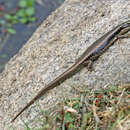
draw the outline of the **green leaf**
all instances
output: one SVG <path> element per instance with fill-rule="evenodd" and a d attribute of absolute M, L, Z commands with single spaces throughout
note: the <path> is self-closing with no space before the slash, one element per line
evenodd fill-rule
<path fill-rule="evenodd" d="M 31 16 L 34 15 L 34 11 L 35 12 L 33 7 L 31 7 L 26 9 L 25 8 L 25 13 L 27 16 Z"/>
<path fill-rule="evenodd" d="M 15 16 L 12 16 L 11 22 L 14 24 L 18 23 L 18 16 L 14 15 Z"/>
<path fill-rule="evenodd" d="M 27 18 L 25 17 L 21 17 L 23 18 L 19 19 L 20 22 L 24 24 L 27 23 Z"/>
<path fill-rule="evenodd" d="M 13 17 L 9 14 L 5 14 L 5 16 L 4 17 L 9 20 L 13 19 L 11 18 Z"/>
<path fill-rule="evenodd" d="M 23 121 L 24 125 L 26 126 L 26 130 L 31 130 L 27 123 Z"/>
<path fill-rule="evenodd" d="M 67 112 L 64 117 L 65 117 L 65 121 L 68 122 L 72 122 L 73 120 L 70 114 L 70 113 Z"/>
<path fill-rule="evenodd" d="M 74 126 L 71 122 L 69 125 L 69 128 L 74 128 Z"/>
<path fill-rule="evenodd" d="M 12 24 L 17 24 L 19 22 L 17 20 L 13 20 L 12 22 L 11 20 Z"/>
<path fill-rule="evenodd" d="M 17 14 L 16 16 L 15 14 L 12 18 L 15 20 L 19 19 L 18 18 Z"/>
<path fill-rule="evenodd" d="M 76 102 L 77 103 L 73 104 L 73 108 L 77 110 L 79 108 L 79 104 Z"/>
<path fill-rule="evenodd" d="M 31 7 L 34 6 L 35 1 L 33 0 L 27 0 L 27 7 Z"/>
<path fill-rule="evenodd" d="M 26 0 L 20 0 L 18 4 L 20 8 L 21 7 L 22 8 L 27 7 L 27 3 Z"/>
<path fill-rule="evenodd" d="M 13 23 L 14 24 L 16 24 L 18 21 L 18 17 L 15 15 L 6 14 L 4 17 L 6 18 L 4 19 L 6 19 Z"/>
<path fill-rule="evenodd" d="M 10 28 L 11 26 L 10 22 L 9 24 L 8 22 L 6 25 L 7 28 Z"/>
<path fill-rule="evenodd" d="M 18 10 L 19 11 L 15 14 L 20 17 L 21 17 L 25 15 L 25 13 L 24 9 L 22 9 Z"/>
<path fill-rule="evenodd" d="M 65 124 L 63 122 L 62 126 L 62 130 L 65 130 Z"/>
<path fill-rule="evenodd" d="M 28 21 L 29 19 L 29 22 L 33 22 L 37 19 L 34 17 L 29 17 Z"/>
<path fill-rule="evenodd" d="M 16 31 L 12 28 L 7 28 L 7 31 L 11 34 L 16 34 Z"/>

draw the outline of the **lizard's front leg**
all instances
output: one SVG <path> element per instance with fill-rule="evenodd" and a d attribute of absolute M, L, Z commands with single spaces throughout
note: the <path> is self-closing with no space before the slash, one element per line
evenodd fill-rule
<path fill-rule="evenodd" d="M 85 67 L 86 65 L 89 71 L 93 71 L 94 70 L 93 65 L 93 61 L 91 60 L 87 60 L 83 62 L 83 64 Z"/>

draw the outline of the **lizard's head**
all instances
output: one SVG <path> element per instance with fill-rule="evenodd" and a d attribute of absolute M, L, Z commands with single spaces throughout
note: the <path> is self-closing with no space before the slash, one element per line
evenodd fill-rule
<path fill-rule="evenodd" d="M 120 33 L 122 35 L 130 31 L 130 20 L 129 20 L 125 22 L 120 25 L 121 30 Z"/>
<path fill-rule="evenodd" d="M 130 27 L 130 20 L 127 21 L 121 24 L 122 28 L 125 28 Z"/>

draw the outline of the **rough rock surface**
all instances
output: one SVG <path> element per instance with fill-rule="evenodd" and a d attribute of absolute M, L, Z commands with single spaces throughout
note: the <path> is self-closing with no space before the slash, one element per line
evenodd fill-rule
<path fill-rule="evenodd" d="M 57 76 L 63 72 L 74 63 L 77 58 L 84 52 L 86 48 L 105 33 L 117 25 L 129 19 L 130 19 L 130 0 L 66 0 L 63 5 L 54 12 L 43 23 L 36 31 L 27 43 L 23 47 L 16 56 L 11 59 L 6 66 L 4 71 L 0 75 L 0 130 L 8 130 L 9 128 L 13 128 L 17 130 L 23 130 L 24 128 L 23 124 L 21 119 L 28 123 L 31 128 L 38 125 L 38 124 L 29 123 L 30 119 L 33 119 L 40 114 L 38 106 L 34 104 L 21 115 L 15 122 L 11 124 L 10 121 L 19 110 L 25 106 L 27 102 L 31 100 L 44 85 L 53 80 Z M 58 100 L 66 94 L 71 95 L 71 91 L 72 86 L 77 87 L 75 86 L 97 87 L 99 88 L 109 84 L 115 84 L 126 83 L 130 82 L 130 39 L 124 39 L 117 42 L 94 63 L 94 71 L 90 73 L 86 68 L 83 69 L 72 77 L 68 79 L 63 83 L 47 93 L 41 99 L 37 101 L 42 107 L 44 109 L 52 107 L 56 100 Z"/>

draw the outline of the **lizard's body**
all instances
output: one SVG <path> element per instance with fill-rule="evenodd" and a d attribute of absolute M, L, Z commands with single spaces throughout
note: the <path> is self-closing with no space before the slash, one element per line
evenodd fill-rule
<path fill-rule="evenodd" d="M 44 94 L 49 90 L 54 88 L 55 87 L 60 83 L 62 82 L 71 75 L 82 65 L 86 63 L 90 65 L 90 63 L 97 59 L 97 58 L 117 40 L 118 40 L 118 35 L 123 35 L 129 31 L 130 29 L 130 20 L 128 21 L 123 23 L 117 26 L 113 29 L 100 38 L 96 41 L 89 47 L 87 49 L 81 56 L 74 65 L 73 65 L 63 73 L 47 85 L 39 91 L 37 95 L 20 111 L 13 119 L 11 122 L 12 122 L 25 110 L 31 105 Z"/>

